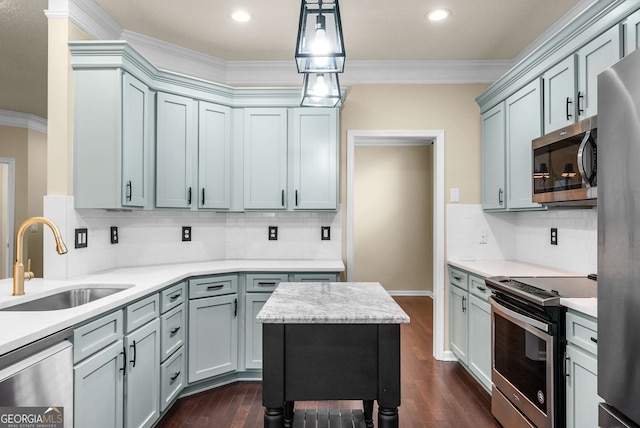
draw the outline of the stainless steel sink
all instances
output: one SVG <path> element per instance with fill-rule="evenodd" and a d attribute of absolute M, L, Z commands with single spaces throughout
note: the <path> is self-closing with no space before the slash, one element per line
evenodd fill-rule
<path fill-rule="evenodd" d="M 52 311 L 73 308 L 125 290 L 131 287 L 131 285 L 114 285 L 112 286 L 83 286 L 79 288 L 67 290 L 26 302 L 4 308 L 0 308 L 0 311 Z"/>

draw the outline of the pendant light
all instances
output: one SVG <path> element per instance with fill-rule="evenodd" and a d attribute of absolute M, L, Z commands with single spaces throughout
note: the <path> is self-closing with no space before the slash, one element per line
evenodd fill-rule
<path fill-rule="evenodd" d="M 341 92 L 337 73 L 305 73 L 304 76 L 302 97 L 301 106 L 306 107 L 335 107 L 341 100 Z"/>
<path fill-rule="evenodd" d="M 344 71 L 345 54 L 338 0 L 316 1 L 302 0 L 295 56 L 297 67 L 299 73 L 340 73 Z"/>

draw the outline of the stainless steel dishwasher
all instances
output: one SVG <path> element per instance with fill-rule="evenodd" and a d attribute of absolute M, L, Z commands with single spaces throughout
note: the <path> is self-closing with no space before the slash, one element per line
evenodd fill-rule
<path fill-rule="evenodd" d="M 73 330 L 69 329 L 57 333 L 8 353 L 0 356 L 0 426 L 10 426 L 10 419 L 14 422 L 25 421 L 32 415 L 41 415 L 45 420 L 54 421 L 63 420 L 64 425 L 57 423 L 46 426 L 73 428 L 73 368 L 72 343 L 65 339 L 71 336 Z M 19 423 L 14 426 L 24 426 Z"/>

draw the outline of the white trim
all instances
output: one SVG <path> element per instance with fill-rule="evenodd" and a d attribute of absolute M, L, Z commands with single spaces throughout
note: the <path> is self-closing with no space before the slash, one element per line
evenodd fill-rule
<path fill-rule="evenodd" d="M 8 240 L 7 257 L 5 261 L 0 261 L 6 263 L 6 270 L 8 277 L 12 277 L 12 265 L 14 257 L 15 225 L 15 159 L 9 158 L 0 158 L 0 163 L 8 164 L 7 203 L 7 220 Z M 2 246 L 5 243 L 0 243 Z"/>
<path fill-rule="evenodd" d="M 434 173 L 433 252 L 434 256 L 433 287 L 434 313 L 433 318 L 433 351 L 435 359 L 442 360 L 448 358 L 445 348 L 444 334 L 445 310 L 444 303 L 445 249 L 444 228 L 445 210 L 444 169 L 445 165 L 444 144 L 444 130 L 401 130 L 381 130 L 377 131 L 349 130 L 347 134 L 347 255 L 347 281 L 354 281 L 354 186 L 355 146 L 361 144 L 365 145 L 374 141 L 386 141 L 393 145 L 401 144 L 402 139 L 429 141 L 434 143 L 434 152 L 433 161 Z"/>
<path fill-rule="evenodd" d="M 442 358 L 439 359 L 443 361 L 458 361 L 457 357 L 455 355 L 452 351 L 448 350 L 447 350 L 443 353 Z"/>
<path fill-rule="evenodd" d="M 37 116 L 30 114 L 23 113 L 4 110 L 0 110 L 0 126 L 4 126 L 28 129 L 34 131 L 47 134 L 47 120 Z"/>
<path fill-rule="evenodd" d="M 412 296 L 423 297 L 421 296 L 428 297 L 432 299 L 433 299 L 433 292 L 430 290 L 390 290 L 389 289 L 388 294 L 392 296 Z"/>

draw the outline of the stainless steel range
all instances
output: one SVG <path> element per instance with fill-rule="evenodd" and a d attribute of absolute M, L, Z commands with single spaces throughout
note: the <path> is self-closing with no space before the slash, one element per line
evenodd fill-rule
<path fill-rule="evenodd" d="M 560 297 L 596 297 L 597 289 L 596 281 L 586 277 L 492 277 L 486 279 L 486 283 L 493 293 L 490 299 L 492 311 L 491 318 L 492 342 L 492 413 L 503 426 L 511 428 L 527 427 L 556 428 L 565 426 L 565 390 L 563 361 L 565 350 L 565 320 L 566 308 L 560 305 Z"/>

